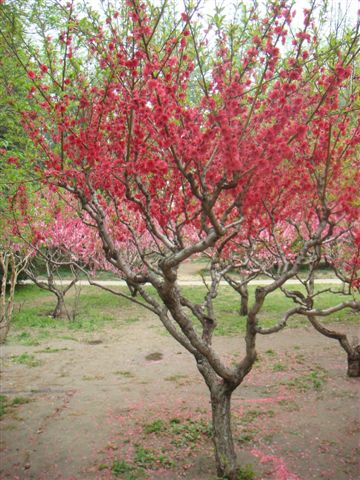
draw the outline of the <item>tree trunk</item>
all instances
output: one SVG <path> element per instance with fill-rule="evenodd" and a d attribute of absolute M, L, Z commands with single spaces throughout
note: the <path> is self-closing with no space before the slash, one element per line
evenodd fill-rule
<path fill-rule="evenodd" d="M 246 285 L 241 287 L 240 286 L 239 292 L 241 297 L 240 308 L 240 315 L 242 316 L 246 316 L 248 313 L 248 290 Z"/>
<path fill-rule="evenodd" d="M 215 455 L 217 474 L 220 478 L 225 478 L 231 480 L 236 480 L 237 474 L 237 470 L 236 457 L 233 440 L 231 426 L 231 417 L 230 408 L 232 391 L 224 388 L 223 386 L 216 386 L 211 393 L 212 416 L 213 428 L 213 438 L 215 449 Z"/>
<path fill-rule="evenodd" d="M 13 252 L 0 252 L 0 267 L 2 274 L 0 301 L 0 344 L 5 343 L 10 327 L 10 323 L 12 318 L 14 303 L 14 296 L 18 273 L 19 265 L 16 264 Z M 10 280 L 9 294 L 7 298 L 7 281 Z M 11 264 L 11 268 L 10 279 L 9 276 L 9 268 Z"/>
<path fill-rule="evenodd" d="M 348 355 L 348 366 L 347 375 L 350 377 L 360 377 L 360 355 L 358 355 L 352 356 Z"/>
<path fill-rule="evenodd" d="M 4 344 L 8 334 L 10 326 L 10 320 L 7 318 L 3 318 L 0 324 L 0 344 Z"/>
<path fill-rule="evenodd" d="M 66 309 L 64 300 L 64 296 L 60 294 L 56 294 L 57 299 L 57 303 L 53 312 L 52 315 L 53 318 L 60 318 L 66 316 Z"/>

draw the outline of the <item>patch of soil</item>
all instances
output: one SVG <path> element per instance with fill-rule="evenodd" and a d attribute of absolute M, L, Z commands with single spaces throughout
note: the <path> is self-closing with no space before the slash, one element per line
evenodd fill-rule
<path fill-rule="evenodd" d="M 51 340 L 39 346 L 5 345 L 2 349 L 3 371 L 1 385 L 2 393 L 10 401 L 16 398 L 29 399 L 6 411 L 1 420 L 1 457 L 0 478 L 5 479 L 68 480 L 119 479 L 211 480 L 216 479 L 211 438 L 209 394 L 192 357 L 185 351 L 179 356 L 179 345 L 170 337 L 162 334 L 154 317 L 147 317 L 140 323 L 126 324 L 116 329 L 109 326 L 102 335 L 105 340 L 94 349 L 91 345 L 67 340 Z M 358 480 L 360 418 L 358 412 L 360 380 L 346 378 L 346 358 L 338 344 L 308 329 L 297 329 L 259 338 L 259 361 L 240 387 L 234 392 L 232 404 L 234 437 L 240 464 L 247 469 L 253 469 L 257 480 Z M 229 365 L 243 356 L 243 341 L 237 337 L 216 337 L 213 344 Z M 12 362 L 11 357 L 24 353 L 33 355 L 42 362 L 39 366 L 32 367 Z"/>
<path fill-rule="evenodd" d="M 159 352 L 154 352 L 145 356 L 145 359 L 149 361 L 157 361 L 162 360 L 163 356 L 163 354 Z"/>

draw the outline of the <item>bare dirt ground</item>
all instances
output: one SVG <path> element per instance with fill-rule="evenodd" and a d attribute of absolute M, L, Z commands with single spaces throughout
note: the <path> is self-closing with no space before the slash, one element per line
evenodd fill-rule
<path fill-rule="evenodd" d="M 91 339 L 65 340 L 52 340 L 38 346 L 5 345 L 2 350 L 3 370 L 1 384 L 2 393 L 9 399 L 20 398 L 30 401 L 9 407 L 1 422 L 1 479 L 74 480 L 121 478 L 210 480 L 216 478 L 208 429 L 210 414 L 208 393 L 192 359 L 173 339 L 164 334 L 156 318 L 145 315 L 141 321 L 116 329 L 109 327 Z M 360 428 L 359 405 L 359 379 L 346 378 L 346 359 L 338 344 L 307 329 L 296 329 L 259 339 L 259 362 L 233 396 L 234 435 L 240 464 L 253 464 L 256 479 L 293 480 L 359 480 L 359 438 Z M 241 338 L 217 337 L 214 343 L 230 364 L 241 353 L 244 344 Z M 25 352 L 34 355 L 41 363 L 32 367 L 14 363 L 10 358 Z"/>

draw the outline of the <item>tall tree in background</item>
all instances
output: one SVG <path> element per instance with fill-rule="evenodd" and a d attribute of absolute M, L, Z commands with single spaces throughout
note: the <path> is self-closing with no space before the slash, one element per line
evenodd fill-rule
<path fill-rule="evenodd" d="M 1 196 L 0 201 L 1 217 L 6 216 L 7 204 L 1 203 L 14 194 L 21 183 L 34 180 L 34 170 L 31 164 L 32 144 L 24 134 L 21 124 L 21 112 L 26 109 L 28 101 L 27 97 L 30 86 L 30 81 L 24 73 L 24 67 L 27 63 L 28 56 L 23 42 L 24 34 L 21 19 L 13 7 L 4 4 L 0 6 L 1 11 L 0 20 L 0 147 L 0 188 Z M 16 48 L 16 56 L 10 47 Z"/>
<path fill-rule="evenodd" d="M 0 29 L 3 34 L 0 38 L 0 284 L 0 343 L 4 343 L 9 330 L 13 312 L 15 289 L 19 274 L 24 270 L 29 256 L 28 250 L 21 247 L 12 229 L 12 223 L 10 203 L 14 195 L 25 179 L 25 171 L 27 162 L 26 155 L 31 143 L 24 133 L 21 124 L 21 117 L 20 112 L 25 108 L 29 85 L 28 79 L 24 75 L 24 71 L 8 47 L 8 42 L 15 43 L 20 43 L 21 35 L 21 25 L 19 20 L 7 6 L 0 4 L 0 9 L 7 10 L 7 18 L 0 16 Z M 24 59 L 23 53 L 18 53 Z"/>
<path fill-rule="evenodd" d="M 59 9 L 63 20 L 61 31 L 46 40 L 42 52 L 26 65 L 27 77 L 32 81 L 30 107 L 23 115 L 23 124 L 39 153 L 36 167 L 41 170 L 42 182 L 71 194 L 98 232 L 107 260 L 139 295 L 139 302 L 158 317 L 173 337 L 194 356 L 198 369 L 210 390 L 217 471 L 220 476 L 233 480 L 237 478 L 236 458 L 231 431 L 230 403 L 232 394 L 250 371 L 257 357 L 256 338 L 258 334 L 278 332 L 278 325 L 269 330 L 261 325 L 259 315 L 267 295 L 282 287 L 325 245 L 346 234 L 359 216 L 359 182 L 354 181 L 360 166 L 354 151 L 359 142 L 359 128 L 354 110 L 356 91 L 350 86 L 359 35 L 357 27 L 329 48 L 320 45 L 312 17 L 315 12 L 315 2 L 305 13 L 303 28 L 299 32 L 292 29 L 292 7 L 285 1 L 267 2 L 263 17 L 254 8 L 235 10 L 234 20 L 227 25 L 218 12 L 214 18 L 214 35 L 204 32 L 197 7 L 188 6 L 174 23 L 167 3 L 152 8 L 137 0 L 130 0 L 117 6 L 108 5 L 104 22 L 99 14 L 86 18 L 74 1 Z M 270 236 L 276 242 L 279 237 L 273 233 L 291 219 L 296 219 L 299 211 L 304 215 L 306 228 L 291 246 L 291 257 L 267 287 L 258 287 L 246 318 L 246 334 L 236 364 L 229 366 L 218 354 L 211 343 L 218 321 L 213 306 L 222 273 L 214 277 L 202 304 L 195 303 L 185 296 L 177 281 L 178 268 L 186 260 L 215 248 L 220 256 L 236 238 L 258 242 Z M 337 308 L 359 310 L 359 299 L 339 303 Z M 129 243 L 137 253 L 138 263 L 130 262 L 127 253 Z M 311 303 L 300 306 L 310 316 L 315 314 Z M 350 288 L 356 285 L 358 273 L 356 269 Z M 153 295 L 146 285 L 151 285 L 158 295 Z M 296 312 L 284 312 L 285 318 Z"/>

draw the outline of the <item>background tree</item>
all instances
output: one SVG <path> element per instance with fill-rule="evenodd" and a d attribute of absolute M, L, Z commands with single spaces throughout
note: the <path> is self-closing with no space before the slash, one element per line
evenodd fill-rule
<path fill-rule="evenodd" d="M 295 303 L 295 308 L 289 308 L 279 323 L 269 328 L 258 330 L 262 334 L 270 334 L 283 329 L 293 316 L 305 316 L 317 331 L 330 338 L 337 339 L 347 354 L 348 362 L 348 376 L 359 377 L 359 340 L 356 336 L 351 343 L 346 334 L 323 325 L 319 319 L 329 316 L 347 308 L 355 314 L 360 311 L 358 291 L 359 259 L 358 242 L 354 240 L 359 228 L 357 217 L 350 224 L 339 219 L 333 226 L 334 231 L 324 243 L 308 250 L 301 267 L 294 277 L 298 282 L 298 288 L 283 284 L 280 288 L 284 295 Z M 229 245 L 230 257 L 222 252 L 222 264 L 219 260 L 219 251 L 217 257 L 217 262 L 212 265 L 221 280 L 221 269 L 225 263 L 227 271 L 222 277 L 236 289 L 238 275 L 242 277 L 261 274 L 270 280 L 276 281 L 294 266 L 299 246 L 305 243 L 317 225 L 317 219 L 308 217 L 308 211 L 302 211 L 300 207 L 297 214 L 278 224 L 273 221 L 276 216 L 276 206 L 274 203 L 271 212 L 271 228 L 260 227 L 257 238 L 254 234 L 251 238 L 236 239 Z M 317 276 L 323 275 L 323 265 L 330 266 L 333 273 L 343 281 L 341 285 L 318 288 L 315 283 Z M 339 304 L 328 305 L 322 297 L 330 292 L 336 301 L 339 297 Z M 242 264 L 238 258 L 239 253 L 241 253 Z M 239 252 L 239 244 L 243 247 Z"/>
<path fill-rule="evenodd" d="M 14 305 L 15 289 L 19 274 L 24 270 L 29 256 L 21 256 L 18 251 L 15 253 L 12 247 L 5 248 L 5 246 L 1 244 L 0 257 L 0 271 L 1 275 L 0 298 L 0 344 L 4 343 L 10 328 Z M 9 284 L 9 291 L 7 291 L 7 287 Z"/>
<path fill-rule="evenodd" d="M 0 8 L 0 148 L 0 272 L 1 290 L 0 343 L 5 341 L 10 325 L 13 309 L 16 282 L 19 276 L 23 271 L 29 258 L 29 253 L 16 236 L 12 228 L 11 202 L 18 192 L 24 207 L 24 201 L 25 183 L 31 191 L 30 185 L 35 181 L 34 170 L 31 166 L 32 143 L 24 133 L 21 123 L 21 111 L 26 108 L 29 85 L 29 80 L 24 73 L 23 67 L 26 63 L 28 58 L 23 47 L 23 27 L 20 19 L 12 5 L 6 5 L 1 1 Z M 18 59 L 9 47 L 16 45 Z M 22 64 L 17 61 L 22 59 Z"/>
<path fill-rule="evenodd" d="M 4 343 L 10 328 L 13 313 L 16 284 L 19 276 L 25 269 L 31 255 L 31 251 L 20 242 L 16 234 L 9 216 L 0 216 L 0 307 L 0 344 Z M 19 194 L 22 198 L 21 202 L 22 206 L 24 201 L 21 189 Z M 2 199 L 2 205 L 6 202 Z M 9 205 L 6 211 L 10 210 Z"/>
<path fill-rule="evenodd" d="M 17 235 L 18 243 L 32 253 L 24 269 L 25 274 L 40 288 L 49 291 L 54 294 L 57 300 L 51 316 L 55 318 L 67 317 L 70 321 L 71 316 L 65 305 L 65 296 L 78 281 L 80 273 L 84 272 L 91 279 L 98 269 L 109 270 L 110 266 L 106 261 L 98 238 L 89 218 L 79 218 L 68 195 L 59 196 L 53 192 L 43 189 L 31 197 L 32 203 L 20 218 L 13 218 L 14 231 Z"/>
<path fill-rule="evenodd" d="M 78 280 L 79 273 L 76 264 L 77 259 L 72 252 L 79 251 L 84 243 L 89 241 L 84 232 L 86 228 L 82 222 L 72 216 L 73 210 L 54 195 L 46 195 L 42 192 L 36 196 L 32 218 L 28 215 L 16 225 L 18 234 L 34 254 L 27 264 L 24 270 L 26 274 L 39 288 L 47 290 L 54 294 L 56 298 L 56 304 L 51 316 L 55 318 L 67 317 L 70 321 L 70 315 L 66 308 L 65 297 Z M 64 269 L 70 276 L 70 280 L 63 281 Z"/>
<path fill-rule="evenodd" d="M 33 152 L 32 143 L 24 134 L 21 124 L 21 113 L 27 106 L 27 97 L 30 86 L 30 81 L 24 74 L 24 67 L 28 57 L 22 40 L 24 33 L 22 24 L 15 8 L 11 5 L 2 4 L 0 7 L 1 11 L 0 20 L 0 137 L 0 206 L 1 216 L 5 215 L 8 207 L 8 200 L 23 182 L 33 182 L 36 178 L 31 160 L 31 156 Z M 15 56 L 12 48 L 17 48 Z M 21 8 L 20 2 L 17 7 Z"/>

